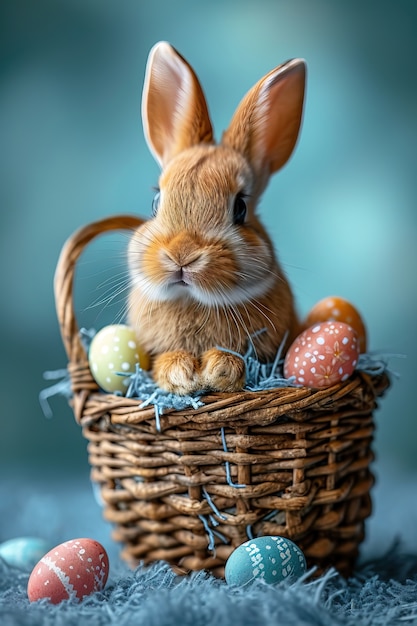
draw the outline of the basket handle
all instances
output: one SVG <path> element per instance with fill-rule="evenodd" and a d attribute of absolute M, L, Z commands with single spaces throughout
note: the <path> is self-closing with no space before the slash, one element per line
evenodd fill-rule
<path fill-rule="evenodd" d="M 55 272 L 54 285 L 55 305 L 63 342 L 69 361 L 74 364 L 85 362 L 86 354 L 80 338 L 79 330 L 75 316 L 73 298 L 73 288 L 76 263 L 84 248 L 88 244 L 97 236 L 106 232 L 118 230 L 134 230 L 146 221 L 136 216 L 126 215 L 118 215 L 105 218 L 91 223 L 81 228 L 68 238 L 61 251 Z"/>

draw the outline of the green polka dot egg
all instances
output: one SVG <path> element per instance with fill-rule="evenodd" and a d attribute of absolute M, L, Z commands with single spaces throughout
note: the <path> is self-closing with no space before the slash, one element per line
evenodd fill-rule
<path fill-rule="evenodd" d="M 226 563 L 225 570 L 225 579 L 228 584 L 242 586 L 256 579 L 263 579 L 266 583 L 275 584 L 284 580 L 298 578 L 306 572 L 306 562 L 303 552 L 295 543 L 286 538 L 278 536 L 263 536 L 247 541 L 236 548 L 232 553 Z"/>
<path fill-rule="evenodd" d="M 94 335 L 90 345 L 88 358 L 91 372 L 94 379 L 103 390 L 112 393 L 125 394 L 130 381 L 130 375 L 135 372 L 137 363 L 142 369 L 149 370 L 150 362 L 149 356 L 138 343 L 133 329 L 123 324 L 113 324 L 103 328 Z"/>

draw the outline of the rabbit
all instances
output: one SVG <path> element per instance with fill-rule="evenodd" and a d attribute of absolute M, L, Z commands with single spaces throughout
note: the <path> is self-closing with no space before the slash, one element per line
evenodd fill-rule
<path fill-rule="evenodd" d="M 127 250 L 130 281 L 128 300 L 128 322 L 136 331 L 139 342 L 151 354 L 153 378 L 159 387 L 173 393 L 184 395 L 203 390 L 234 392 L 241 390 L 245 383 L 245 364 L 242 357 L 251 343 L 258 359 L 265 362 L 272 360 L 287 333 L 287 347 L 301 330 L 291 289 L 275 254 L 270 237 L 256 215 L 256 205 L 271 175 L 286 163 L 293 151 L 298 137 L 303 112 L 306 66 L 302 59 L 291 60 L 270 71 L 246 95 L 237 108 L 219 143 L 215 142 L 206 100 L 196 74 L 186 60 L 168 42 L 159 42 L 150 51 L 145 74 L 142 102 L 142 122 L 148 147 L 161 168 L 158 189 L 154 197 L 151 218 L 143 223 L 131 236 Z"/>

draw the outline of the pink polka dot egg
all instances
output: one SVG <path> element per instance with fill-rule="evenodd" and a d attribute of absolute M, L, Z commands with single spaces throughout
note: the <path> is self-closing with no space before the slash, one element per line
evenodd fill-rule
<path fill-rule="evenodd" d="M 88 356 L 90 369 L 93 377 L 99 386 L 105 391 L 112 393 L 126 393 L 130 380 L 130 375 L 134 373 L 137 363 L 142 369 L 149 370 L 150 362 L 149 356 L 139 344 L 133 329 L 126 325 L 120 324 L 112 324 L 104 327 L 95 334 L 91 342 Z"/>
<path fill-rule="evenodd" d="M 57 604 L 64 600 L 80 601 L 85 597 L 95 592 L 103 590 L 107 581 L 109 570 L 109 564 L 108 555 L 102 545 L 93 539 L 81 538 L 67 541 L 50 550 L 35 566 L 29 578 L 27 589 L 29 601 L 32 602 L 46 598 L 53 604 Z"/>
<path fill-rule="evenodd" d="M 316 324 L 308 328 L 297 337 L 287 352 L 284 363 L 284 377 L 289 378 L 294 377 L 296 384 L 316 389 L 325 388 L 347 380 L 355 370 L 360 352 L 358 336 L 356 332 L 350 325 L 341 322 L 329 321 Z"/>

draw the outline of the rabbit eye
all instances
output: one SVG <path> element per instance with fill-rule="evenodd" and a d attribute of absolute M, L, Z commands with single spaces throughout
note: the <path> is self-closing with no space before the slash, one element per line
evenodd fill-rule
<path fill-rule="evenodd" d="M 238 193 L 235 198 L 234 205 L 234 209 L 233 220 L 235 225 L 243 225 L 245 220 L 247 209 L 246 202 L 243 194 Z"/>
<path fill-rule="evenodd" d="M 152 201 L 152 215 L 155 216 L 156 216 L 159 207 L 160 199 L 160 191 L 158 190 L 155 194 L 155 195 Z"/>

